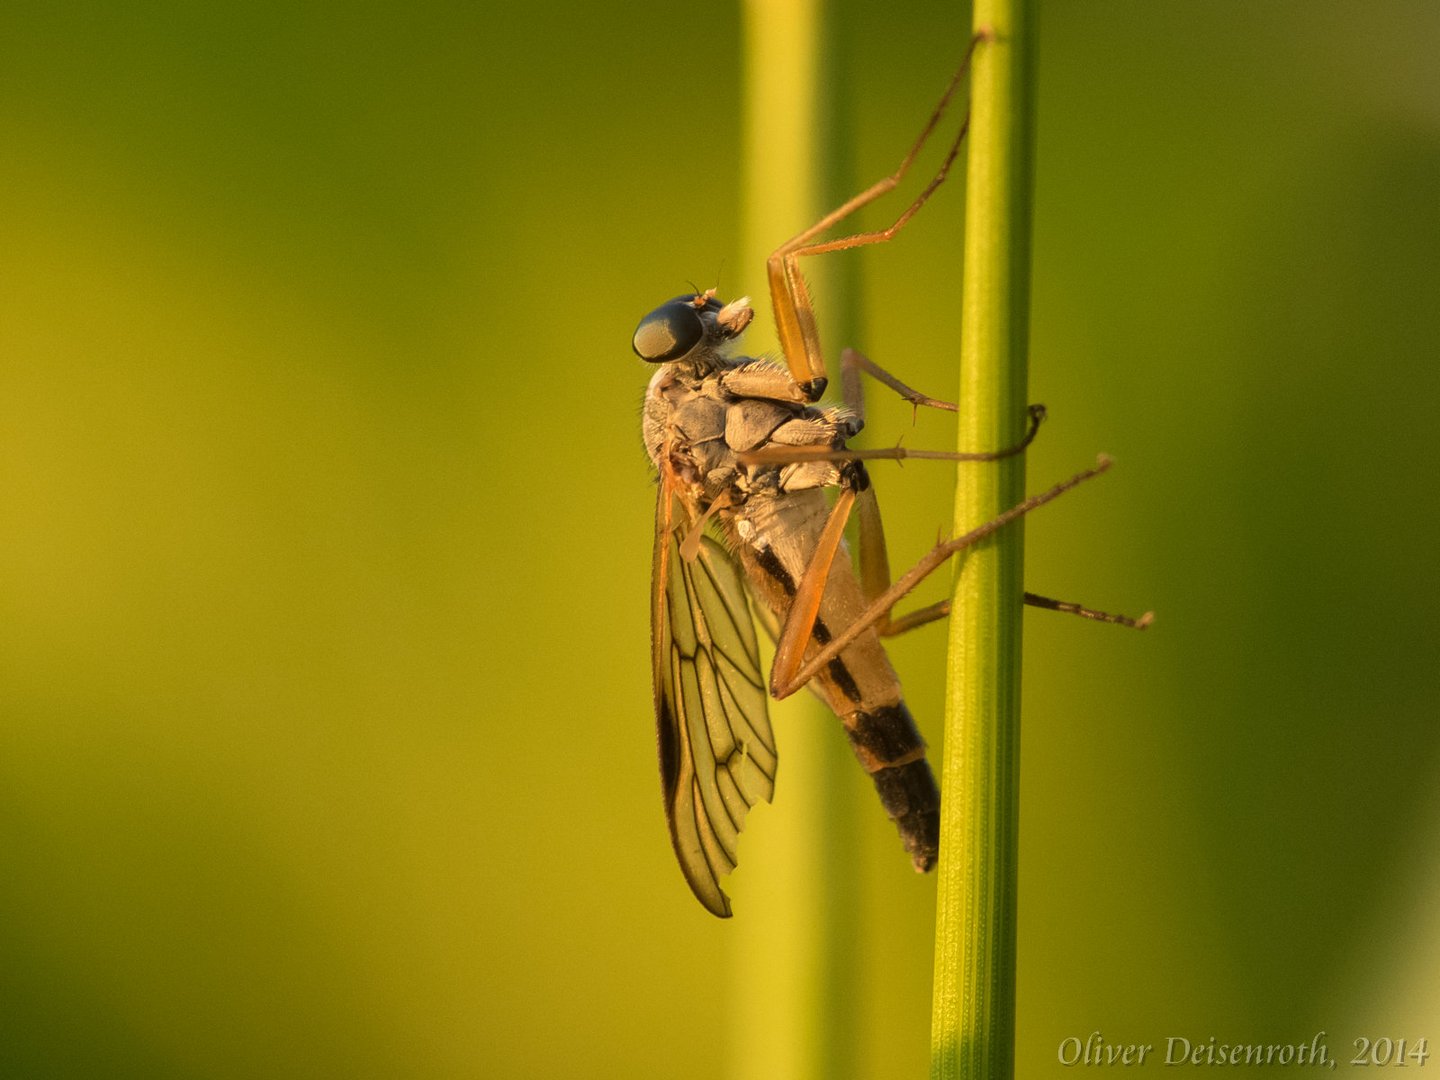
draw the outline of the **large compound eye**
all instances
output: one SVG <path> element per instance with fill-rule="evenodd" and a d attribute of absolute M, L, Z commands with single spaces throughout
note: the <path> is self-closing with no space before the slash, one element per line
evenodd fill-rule
<path fill-rule="evenodd" d="M 663 363 L 679 359 L 692 350 L 701 340 L 704 334 L 704 328 L 691 296 L 670 301 L 645 316 L 637 327 L 632 342 L 633 349 L 643 360 L 653 363 Z"/>

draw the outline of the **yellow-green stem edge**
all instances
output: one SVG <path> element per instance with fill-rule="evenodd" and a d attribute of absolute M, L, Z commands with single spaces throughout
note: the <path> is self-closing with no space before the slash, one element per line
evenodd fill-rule
<path fill-rule="evenodd" d="M 1014 1074 L 1023 532 L 1018 522 L 970 552 L 956 571 L 949 639 L 931 1050 L 931 1078 L 1007 1080 Z M 960 369 L 958 448 L 965 450 L 1000 448 L 1017 442 L 1023 431 L 1026 400 L 1036 11 L 1032 0 L 974 0 L 973 26 L 983 39 L 976 49 L 971 79 Z M 954 527 L 956 535 L 992 518 L 1024 497 L 1024 455 L 994 463 L 962 463 L 958 469 Z"/>

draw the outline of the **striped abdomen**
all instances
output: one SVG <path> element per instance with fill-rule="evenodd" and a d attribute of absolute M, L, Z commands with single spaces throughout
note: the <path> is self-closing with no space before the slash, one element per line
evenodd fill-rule
<path fill-rule="evenodd" d="M 895 823 L 917 870 L 930 870 L 938 856 L 939 792 L 925 754 L 925 744 L 903 700 L 901 686 L 876 633 L 868 629 L 818 673 L 812 684 L 843 723 L 855 755 L 872 778 L 887 813 Z M 772 497 L 751 497 L 740 510 L 723 518 L 735 551 L 740 555 L 755 595 L 783 622 L 798 583 L 808 565 L 830 509 L 820 490 L 805 490 Z M 806 655 L 812 655 L 837 632 L 855 622 L 867 606 L 843 544 L 834 561 Z"/>

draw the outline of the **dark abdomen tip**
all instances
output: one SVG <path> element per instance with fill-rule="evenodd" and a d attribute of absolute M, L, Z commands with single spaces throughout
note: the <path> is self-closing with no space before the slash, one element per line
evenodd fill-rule
<path fill-rule="evenodd" d="M 895 823 L 916 870 L 922 872 L 930 870 L 938 859 L 940 793 L 930 766 L 924 755 L 924 742 L 905 703 L 899 702 L 852 715 L 846 725 L 854 751 L 871 776 L 887 814 Z"/>

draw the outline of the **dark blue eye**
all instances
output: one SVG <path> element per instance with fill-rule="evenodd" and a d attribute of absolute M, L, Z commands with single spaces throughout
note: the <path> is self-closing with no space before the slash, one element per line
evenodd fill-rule
<path fill-rule="evenodd" d="M 632 348 L 646 362 L 661 363 L 677 360 L 692 350 L 704 337 L 704 327 L 693 296 L 675 298 L 652 311 L 641 320 L 633 337 Z"/>

